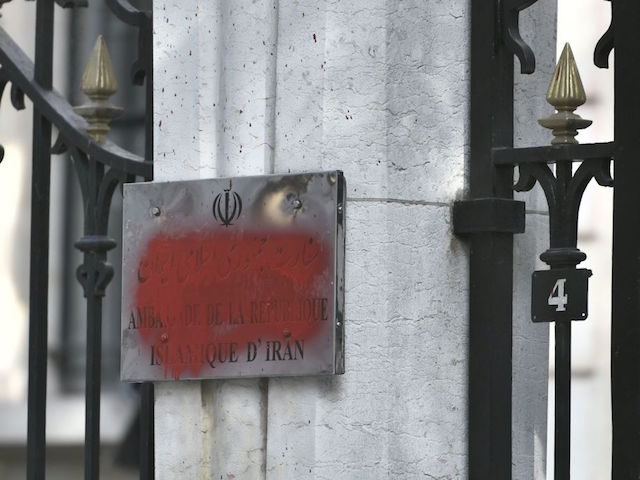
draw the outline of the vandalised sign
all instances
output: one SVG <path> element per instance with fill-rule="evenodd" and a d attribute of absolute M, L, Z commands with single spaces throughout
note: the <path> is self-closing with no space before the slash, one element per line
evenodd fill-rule
<path fill-rule="evenodd" d="M 329 374 L 343 373 L 344 369 L 344 215 L 345 181 L 340 171 L 291 175 L 275 175 L 161 183 L 126 184 L 124 190 L 123 270 L 121 376 L 122 380 L 137 381 Z"/>

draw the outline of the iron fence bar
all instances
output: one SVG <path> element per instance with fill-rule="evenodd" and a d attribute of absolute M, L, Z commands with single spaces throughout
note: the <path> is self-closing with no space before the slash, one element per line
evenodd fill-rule
<path fill-rule="evenodd" d="M 577 264 L 586 259 L 586 255 L 577 248 L 577 227 L 579 206 L 585 189 L 593 178 L 602 186 L 612 186 L 613 182 L 609 170 L 611 158 L 600 158 L 583 161 L 574 174 L 572 163 L 568 161 L 557 163 L 555 176 L 543 158 L 539 163 L 526 163 L 520 166 L 520 178 L 514 188 L 519 191 L 529 191 L 538 182 L 545 194 L 549 209 L 550 239 L 550 248 L 540 255 L 540 259 L 549 265 L 552 270 L 575 269 Z M 570 436 L 571 414 L 571 319 L 555 319 L 555 353 L 556 371 L 555 375 L 554 478 L 558 480 L 568 480 L 570 476 Z"/>
<path fill-rule="evenodd" d="M 86 376 L 85 433 L 85 480 L 98 480 L 100 475 L 100 404 L 101 382 L 101 358 L 102 350 L 101 346 L 102 332 L 102 298 L 91 293 L 95 288 L 96 275 L 90 275 L 85 286 L 89 292 L 86 308 L 87 324 Z M 93 264 L 98 260 L 96 253 L 91 252 L 84 255 L 85 265 Z"/>
<path fill-rule="evenodd" d="M 570 321 L 560 320 L 555 323 L 555 378 L 554 387 L 555 391 L 554 416 L 554 479 L 563 480 L 569 480 L 570 476 L 571 412 L 571 335 L 572 326 Z"/>
<path fill-rule="evenodd" d="M 558 319 L 555 323 L 555 378 L 554 387 L 555 391 L 554 410 L 554 480 L 570 480 L 571 411 L 571 338 L 572 328 L 571 321 Z M 565 202 L 559 200 L 550 206 L 550 220 L 552 224 L 550 230 L 550 249 L 564 249 L 575 248 L 577 240 L 577 208 L 576 213 L 576 227 L 575 232 L 571 232 L 570 224 L 562 213 L 565 208 Z M 556 166 L 556 184 L 559 188 L 559 197 L 565 197 L 572 178 L 572 163 L 563 163 Z M 566 258 L 557 258 L 549 263 L 551 269 L 566 268 Z"/>
<path fill-rule="evenodd" d="M 146 99 L 145 108 L 145 159 L 149 160 L 153 158 L 153 63 L 152 46 L 153 36 L 151 12 L 141 11 L 135 8 L 126 0 L 107 0 L 107 4 L 114 14 L 125 23 L 135 26 L 139 29 L 138 46 L 138 58 L 132 68 L 133 82 L 141 86 L 144 82 Z M 139 460 L 140 466 L 139 475 L 141 480 L 151 480 L 155 477 L 154 446 L 154 385 L 150 381 L 142 384 L 139 390 L 140 400 L 140 453 Z M 152 180 L 151 172 L 145 176 L 145 180 Z"/>
<path fill-rule="evenodd" d="M 469 419 L 469 478 L 503 480 L 512 479 L 512 337 L 513 231 L 502 232 L 489 230 L 470 235 L 470 272 Z M 493 147 L 512 147 L 513 135 L 513 55 L 506 50 L 500 40 L 498 15 L 501 2 L 496 0 L 488 2 L 472 2 L 471 53 L 471 113 L 470 202 L 483 198 L 512 200 L 513 168 L 494 169 L 492 165 L 491 154 Z"/>
<path fill-rule="evenodd" d="M 101 380 L 102 328 L 102 296 L 97 294 L 97 287 L 99 262 L 106 260 L 106 249 L 115 247 L 115 241 L 105 245 L 105 239 L 96 236 L 97 228 L 95 217 L 97 207 L 94 200 L 104 173 L 104 166 L 89 159 L 84 158 L 75 160 L 75 168 L 85 170 L 86 179 L 85 202 L 85 223 L 84 227 L 85 235 L 80 241 L 76 242 L 76 247 L 84 252 L 84 263 L 77 269 L 77 276 L 84 289 L 86 300 L 86 318 L 87 322 L 86 341 L 85 426 L 85 480 L 98 480 L 100 472 L 99 461 L 100 455 L 100 402 Z M 105 248 L 100 248 L 103 243 Z"/>
<path fill-rule="evenodd" d="M 47 348 L 48 314 L 48 264 L 49 240 L 50 165 L 51 125 L 37 106 L 33 108 L 33 135 L 31 228 L 30 265 L 29 338 L 28 420 L 27 431 L 27 480 L 41 480 L 45 479 L 46 433 Z M 50 90 L 52 86 L 53 22 L 54 0 L 38 0 L 36 5 L 35 56 L 34 80 L 43 90 Z"/>
<path fill-rule="evenodd" d="M 494 148 L 492 151 L 493 163 L 497 166 L 506 165 L 504 166 L 534 163 L 574 162 L 584 160 L 606 158 L 611 158 L 614 153 L 615 146 L 614 142 L 605 142 L 603 143 L 581 144 L 562 144 L 546 146 L 521 148 Z"/>
<path fill-rule="evenodd" d="M 587 100 L 570 47 L 566 45 L 559 59 L 547 93 L 547 101 L 559 112 L 538 121 L 543 127 L 551 129 L 554 137 L 551 147 L 537 147 L 521 149 L 497 148 L 492 151 L 494 164 L 501 167 L 515 164 L 519 165 L 519 177 L 514 189 L 518 191 L 529 191 L 539 182 L 545 195 L 549 209 L 550 234 L 550 248 L 539 257 L 554 270 L 562 270 L 561 275 L 567 275 L 566 271 L 576 270 L 576 265 L 586 259 L 586 255 L 577 248 L 577 231 L 578 213 L 583 193 L 593 178 L 602 186 L 612 186 L 613 182 L 610 175 L 610 165 L 615 148 L 613 143 L 578 145 L 575 137 L 579 129 L 588 127 L 591 123 L 573 112 Z M 555 480 L 570 480 L 571 405 L 571 321 L 587 318 L 585 312 L 580 319 L 572 312 L 570 317 L 557 315 L 548 321 L 555 321 L 555 374 L 554 476 Z M 573 164 L 581 160 L 579 167 L 573 173 Z M 548 163 L 556 163 L 554 174 Z M 580 275 L 589 275 L 591 271 L 583 271 Z"/>
<path fill-rule="evenodd" d="M 136 9 L 126 0 L 106 0 L 107 4 L 113 13 L 122 21 L 139 29 L 138 46 L 138 57 L 132 68 L 132 76 L 134 83 L 140 85 L 144 83 L 146 100 L 145 105 L 145 159 L 149 160 L 153 158 L 153 68 L 152 41 L 153 41 L 152 18 L 151 12 Z M 139 475 L 141 480 L 151 480 L 155 477 L 154 446 L 154 385 L 150 381 L 142 384 L 139 390 L 140 400 L 140 434 Z M 152 175 L 150 171 L 145 177 L 145 180 L 152 180 Z"/>
<path fill-rule="evenodd" d="M 470 298 L 471 307 L 470 402 L 470 478 L 511 478 L 510 465 L 502 465 L 502 471 L 481 461 L 501 461 L 492 458 L 491 433 L 479 436 L 475 429 L 484 427 L 489 432 L 497 426 L 511 426 L 511 398 L 511 378 L 502 382 L 496 391 L 504 391 L 503 402 L 508 402 L 508 419 L 491 418 L 492 410 L 486 407 L 484 411 L 474 405 L 474 378 L 495 383 L 495 378 L 482 379 L 482 357 L 474 358 L 474 344 L 484 341 L 499 352 L 509 351 L 508 364 L 511 375 L 511 312 L 502 311 L 499 320 L 489 318 L 507 297 L 511 300 L 512 274 L 512 234 L 517 232 L 517 208 L 498 204 L 511 198 L 503 189 L 510 189 L 514 164 L 519 166 L 519 179 L 513 188 L 519 191 L 529 191 L 539 182 L 549 204 L 550 224 L 550 248 L 539 257 L 552 269 L 573 269 L 587 256 L 576 248 L 578 210 L 584 190 L 593 178 L 602 186 L 612 186 L 609 168 L 614 150 L 614 143 L 554 146 L 513 149 L 513 55 L 519 56 L 522 73 L 532 73 L 535 69 L 535 57 L 519 34 L 517 13 L 533 4 L 536 0 L 500 0 L 492 9 L 472 3 L 471 160 L 471 195 L 477 201 L 460 202 L 453 212 L 482 214 L 483 219 L 454 218 L 454 229 L 477 233 L 472 236 Z M 556 320 L 555 442 L 555 480 L 568 480 L 570 475 L 571 359 L 571 320 Z M 546 98 L 554 106 L 568 108 L 566 118 L 558 114 L 539 121 L 542 125 L 553 130 L 555 144 L 577 143 L 574 138 L 578 130 L 592 123 L 572 113 L 586 98 L 570 48 L 566 46 L 562 54 Z M 480 242 L 508 235 L 510 225 L 512 229 L 500 252 L 476 249 Z M 502 430 L 496 440 L 503 445 L 502 455 L 511 459 L 511 451 L 506 452 L 506 439 L 510 449 L 510 432 Z M 491 389 L 480 401 L 494 408 L 501 403 L 491 404 Z M 490 297 L 496 284 L 501 288 L 510 286 L 500 293 L 501 299 Z M 489 131 L 489 141 L 481 142 L 476 134 Z M 474 36 L 474 29 L 480 31 L 479 24 L 484 25 L 483 38 Z M 492 322 L 503 329 L 497 334 L 490 330 Z M 483 41 L 489 47 L 476 57 Z M 483 311 L 483 302 L 487 302 L 494 311 Z M 580 160 L 581 164 L 574 174 L 572 163 Z M 475 326 L 478 317 L 484 321 L 484 327 Z M 547 163 L 556 163 L 555 176 Z M 506 332 L 509 336 L 509 343 L 499 335 Z M 483 256 L 479 261 L 473 258 L 478 252 Z M 478 228 L 485 228 L 485 233 L 478 235 Z M 478 293 L 486 298 L 473 299 Z M 464 203 L 476 203 L 474 209 Z M 480 177 L 475 174 L 474 169 L 480 169 Z M 501 31 L 495 32 L 497 22 Z M 488 420 L 477 419 L 484 415 Z"/>
<path fill-rule="evenodd" d="M 70 152 L 81 184 L 85 209 L 84 236 L 74 244 L 84 255 L 84 262 L 77 268 L 76 275 L 83 288 L 86 300 L 87 326 L 85 427 L 85 480 L 98 480 L 99 474 L 101 363 L 102 301 L 106 288 L 113 276 L 113 268 L 106 262 L 107 252 L 116 246 L 116 242 L 107 236 L 108 216 L 112 195 L 120 179 L 119 173 L 115 170 L 106 170 L 104 165 L 89 158 L 84 153 L 72 148 Z"/>
<path fill-rule="evenodd" d="M 141 400 L 140 423 L 140 439 L 139 476 L 140 480 L 155 480 L 155 454 L 154 403 L 155 399 L 153 382 L 142 383 L 140 390 Z M 139 42 L 141 60 L 145 74 L 145 89 L 146 93 L 145 116 L 145 159 L 153 159 L 154 132 L 153 99 L 153 66 L 152 43 L 153 38 L 152 21 L 152 15 L 148 15 L 144 21 L 145 28 L 141 28 Z"/>
<path fill-rule="evenodd" d="M 154 480 L 155 476 L 154 461 L 154 384 L 150 382 L 141 383 L 140 393 L 141 399 L 140 422 L 140 480 Z"/>
<path fill-rule="evenodd" d="M 615 44 L 615 103 L 614 110 L 616 151 L 613 226 L 611 367 L 612 423 L 612 480 L 640 479 L 640 378 L 640 157 L 640 137 L 638 133 L 640 122 L 640 66 L 638 62 L 640 55 L 640 3 L 636 0 L 616 0 L 611 2 L 612 12 L 613 37 L 610 41 Z"/>

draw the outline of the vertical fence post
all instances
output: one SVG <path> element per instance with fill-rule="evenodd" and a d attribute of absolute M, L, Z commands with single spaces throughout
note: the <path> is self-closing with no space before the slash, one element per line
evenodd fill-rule
<path fill-rule="evenodd" d="M 99 479 L 101 367 L 102 343 L 102 302 L 106 288 L 113 276 L 114 270 L 107 262 L 107 252 L 116 246 L 116 242 L 108 237 L 108 220 L 112 195 L 122 176 L 115 168 L 105 170 L 105 165 L 73 148 L 71 153 L 80 181 L 85 205 L 84 236 L 74 244 L 84 255 L 84 261 L 76 271 L 77 278 L 83 287 L 87 304 L 86 399 L 85 432 L 85 480 L 95 480 Z M 108 100 L 117 90 L 117 83 L 107 48 L 103 38 L 99 35 L 82 79 L 82 89 L 90 100 L 89 104 L 73 108 L 76 112 L 87 120 L 87 133 L 98 143 L 104 142 L 110 129 L 109 122 L 121 113 L 121 109 L 110 104 Z"/>
<path fill-rule="evenodd" d="M 50 188 L 50 162 L 51 124 L 43 117 L 38 109 L 34 106 L 33 123 L 32 191 L 31 220 L 29 324 L 29 369 L 28 394 L 27 459 L 27 479 L 32 480 L 43 480 L 45 476 L 47 359 L 48 286 L 49 218 Z M 36 7 L 35 50 L 35 62 L 34 79 L 43 88 L 50 89 L 52 85 L 53 12 L 54 0 L 38 0 Z"/>
<path fill-rule="evenodd" d="M 139 476 L 140 480 L 154 480 L 155 476 L 154 459 L 154 384 L 151 382 L 146 382 L 141 385 L 140 392 L 141 399 L 140 414 L 140 459 Z"/>
<path fill-rule="evenodd" d="M 612 437 L 613 441 L 612 480 L 640 479 L 640 234 L 640 145 L 638 134 L 640 123 L 640 68 L 638 61 L 640 54 L 640 3 L 636 0 L 617 0 L 612 2 L 612 6 L 615 52 L 615 164 L 612 281 L 612 330 L 611 339 Z"/>
<path fill-rule="evenodd" d="M 511 479 L 512 464 L 512 307 L 513 271 L 513 232 L 488 231 L 471 235 L 470 265 L 469 438 L 469 478 L 502 480 Z M 472 2 L 471 55 L 471 134 L 470 193 L 471 199 L 492 198 L 512 199 L 513 168 L 497 170 L 492 166 L 491 149 L 498 146 L 513 146 L 513 54 L 498 46 L 498 7 L 500 2 L 494 0 L 489 2 Z"/>
<path fill-rule="evenodd" d="M 139 476 L 140 480 L 154 480 L 155 476 L 154 447 L 154 385 L 151 381 L 141 384 L 140 393 L 141 406 L 140 411 L 140 465 Z M 141 51 L 143 52 L 142 59 L 144 63 L 146 100 L 145 107 L 145 160 L 152 160 L 153 156 L 154 141 L 153 86 L 153 52 L 152 48 L 153 36 L 152 21 L 153 17 L 149 13 L 145 28 L 141 28 L 140 32 L 139 45 L 142 45 Z"/>

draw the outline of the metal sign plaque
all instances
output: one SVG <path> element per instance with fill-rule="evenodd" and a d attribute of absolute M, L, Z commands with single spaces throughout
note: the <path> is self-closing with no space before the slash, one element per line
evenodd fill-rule
<path fill-rule="evenodd" d="M 124 185 L 121 379 L 128 381 L 141 381 L 333 374 L 344 372 L 344 234 L 345 182 L 341 171 L 291 175 L 275 175 L 161 183 L 138 183 Z"/>
<path fill-rule="evenodd" d="M 532 276 L 532 322 L 551 322 L 561 320 L 585 320 L 588 315 L 588 280 L 592 273 L 590 269 L 557 269 L 541 271 L 535 271 Z"/>

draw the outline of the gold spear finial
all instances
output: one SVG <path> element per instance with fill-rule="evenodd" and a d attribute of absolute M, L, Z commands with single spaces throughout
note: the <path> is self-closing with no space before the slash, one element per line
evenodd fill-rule
<path fill-rule="evenodd" d="M 89 124 L 87 131 L 92 138 L 99 142 L 104 142 L 110 129 L 109 123 L 122 112 L 121 108 L 111 105 L 108 100 L 117 90 L 117 83 L 108 51 L 102 35 L 99 35 L 82 78 L 81 88 L 91 101 L 90 103 L 74 108 L 75 112 L 85 118 Z"/>
<path fill-rule="evenodd" d="M 586 95 L 570 45 L 566 43 L 557 64 L 546 95 L 547 102 L 556 108 L 557 112 L 546 118 L 538 120 L 539 124 L 546 128 L 551 129 L 554 137 L 550 144 L 576 144 L 579 142 L 575 139 L 579 129 L 583 129 L 591 125 L 592 121 L 585 119 L 574 113 L 577 108 L 586 102 Z"/>

